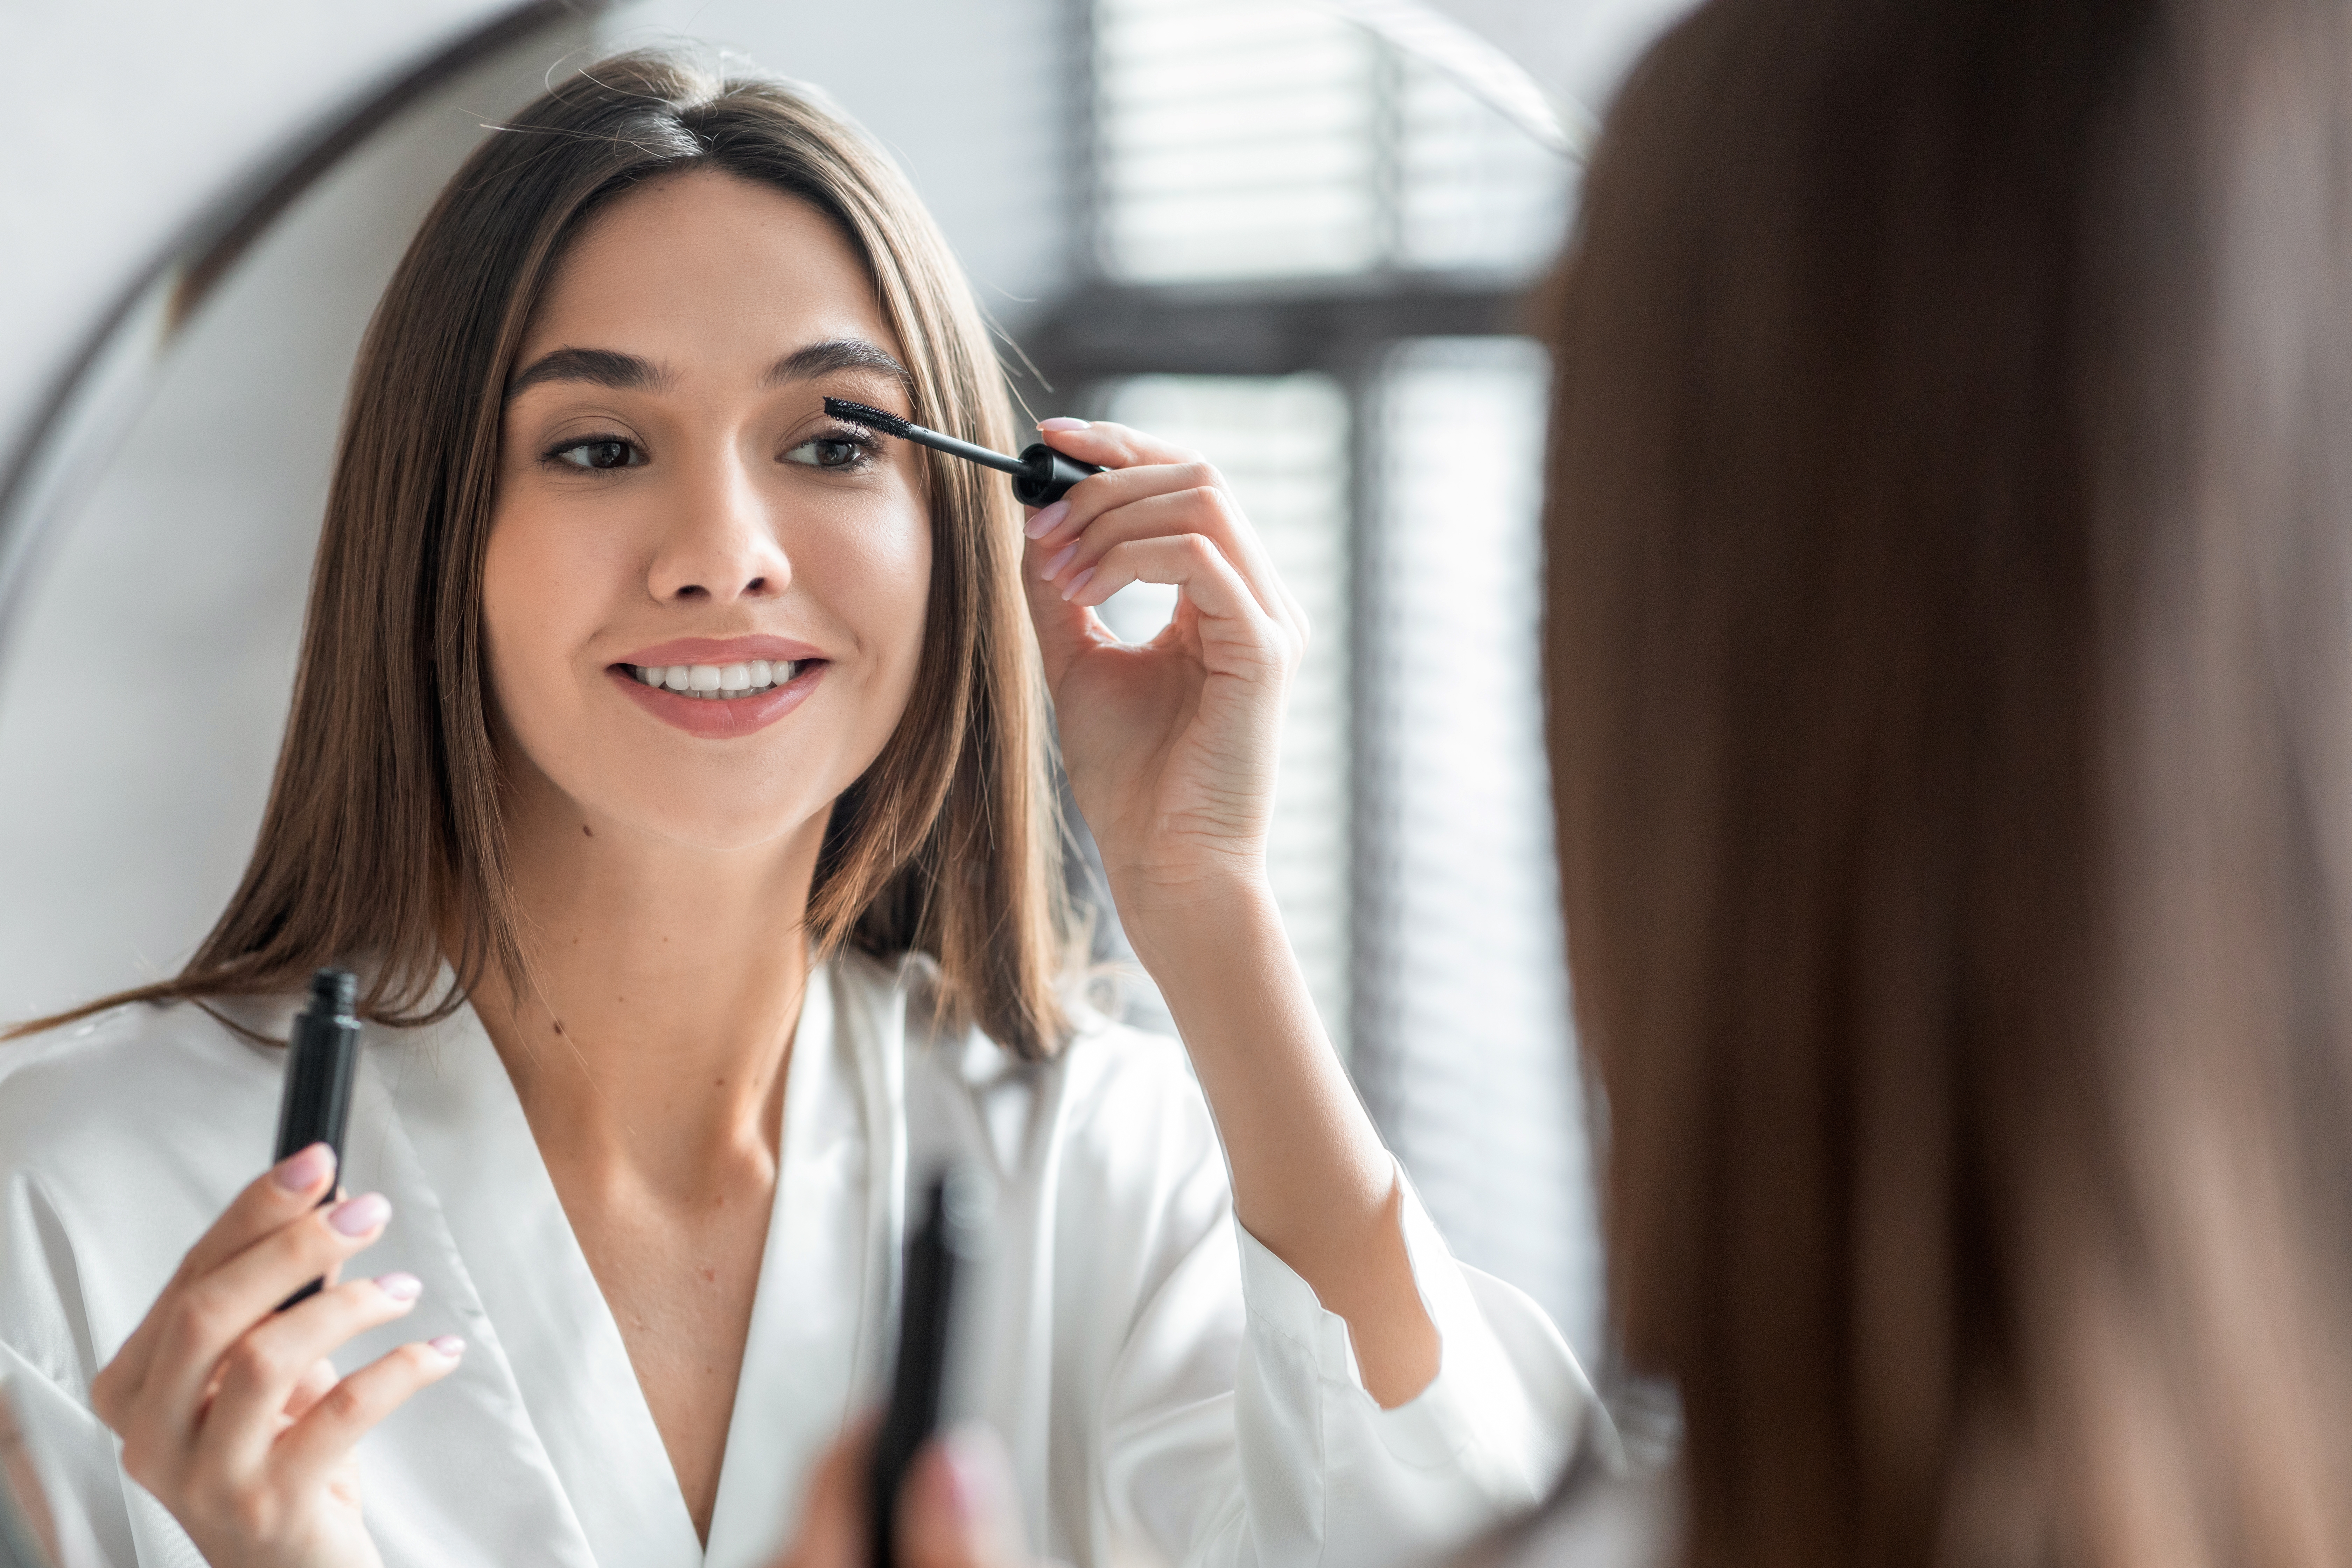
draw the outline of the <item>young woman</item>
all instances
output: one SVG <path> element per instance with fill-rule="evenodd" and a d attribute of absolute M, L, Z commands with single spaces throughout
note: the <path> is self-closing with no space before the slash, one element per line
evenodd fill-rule
<path fill-rule="evenodd" d="M 1003 447 L 1011 424 L 982 324 L 945 249 L 900 178 L 849 130 L 788 89 L 637 55 L 594 67 L 492 137 L 449 186 L 396 273 L 357 367 L 278 778 L 247 877 L 185 972 L 16 1047 L 0 1089 L 0 1370 L 118 1561 L 145 1563 L 755 1563 L 785 1536 L 810 1462 L 876 1397 L 910 1186 L 950 1157 L 984 1160 L 1003 1189 L 975 1394 L 1013 1456 L 1030 1542 L 1081 1564 L 1139 1552 L 1201 1562 L 1377 1563 L 1424 1553 L 1537 1497 L 1565 1456 L 1590 1395 L 1555 1331 L 1523 1297 L 1453 1263 L 1357 1104 L 1311 1011 L 1265 884 L 1263 849 L 1282 689 L 1307 630 L 1213 468 L 1133 430 L 1051 419 L 1048 439 L 1108 471 L 1023 523 L 998 478 L 824 416 L 835 394 Z M 1128 1034 L 1069 1004 L 1040 673 L 1125 925 L 1178 1019 L 1184 1047 Z M 358 968 L 369 1027 L 344 1169 L 308 1152 L 254 1179 L 273 1126 L 286 1024 L 311 969 Z M 1149 648 L 1118 646 L 1089 611 L 1136 580 L 1181 585 L 1177 619 Z M 274 1306 L 321 1272 L 341 1282 L 282 1314 Z"/>

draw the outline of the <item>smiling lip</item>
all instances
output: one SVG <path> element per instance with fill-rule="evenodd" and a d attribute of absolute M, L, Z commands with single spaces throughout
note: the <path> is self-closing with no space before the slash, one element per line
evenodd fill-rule
<path fill-rule="evenodd" d="M 809 659 L 791 681 L 739 698 L 716 700 L 692 698 L 660 687 L 646 687 L 625 663 L 607 668 L 607 679 L 616 683 L 633 701 L 666 723 L 700 738 L 727 739 L 751 734 L 782 719 L 808 698 L 831 667 L 825 660 Z M 664 650 L 687 644 L 665 644 Z"/>

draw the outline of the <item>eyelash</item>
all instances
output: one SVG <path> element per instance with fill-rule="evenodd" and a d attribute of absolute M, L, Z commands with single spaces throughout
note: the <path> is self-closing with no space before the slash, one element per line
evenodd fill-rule
<path fill-rule="evenodd" d="M 568 439 L 541 454 L 541 463 L 573 474 L 608 474 L 623 468 L 642 466 L 642 449 L 635 442 L 616 434 L 599 434 Z M 791 450 L 819 442 L 838 443 L 855 448 L 856 455 L 850 462 L 835 465 L 795 465 L 836 473 L 862 471 L 872 465 L 882 448 L 879 439 L 867 430 L 842 424 L 798 441 Z M 625 447 L 640 460 L 602 468 L 566 461 L 564 455 L 587 447 L 617 446 Z"/>

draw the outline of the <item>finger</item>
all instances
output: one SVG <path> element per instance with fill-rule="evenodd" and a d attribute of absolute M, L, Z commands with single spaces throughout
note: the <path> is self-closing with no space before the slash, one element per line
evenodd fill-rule
<path fill-rule="evenodd" d="M 1213 642 L 1231 651 L 1255 655 L 1272 669 L 1286 669 L 1297 652 L 1285 629 L 1265 611 L 1232 563 L 1207 538 L 1195 534 L 1128 542 L 1112 548 L 1087 579 L 1070 589 L 1070 607 L 1091 609 L 1133 582 L 1177 585 L 1200 615 L 1199 633 L 1205 647 Z"/>
<path fill-rule="evenodd" d="M 203 1417 L 205 1450 L 231 1474 L 241 1474 L 259 1464 L 282 1430 L 284 1414 L 302 1380 L 331 1352 L 363 1331 L 407 1314 L 421 1294 L 421 1284 L 413 1275 L 394 1273 L 325 1290 L 287 1311 L 274 1314 L 238 1339 L 225 1354 L 220 1384 Z M 324 1390 L 308 1402 L 314 1407 Z"/>
<path fill-rule="evenodd" d="M 390 1204 L 379 1194 L 369 1194 L 309 1215 L 279 1228 L 175 1292 L 138 1403 L 170 1430 L 184 1434 L 193 1430 L 195 1411 L 222 1356 L 232 1343 L 261 1322 L 297 1289 L 377 1240 L 390 1216 Z"/>
<path fill-rule="evenodd" d="M 1116 645 L 1118 639 L 1085 606 L 1065 602 L 1056 585 L 1042 579 L 1034 569 L 1022 572 L 1023 586 L 1039 650 L 1041 668 L 1049 690 L 1058 690 L 1071 662 L 1092 647 Z"/>
<path fill-rule="evenodd" d="M 1084 533 L 1097 518 L 1149 497 L 1197 489 L 1226 489 L 1223 473 L 1204 459 L 1194 457 L 1181 462 L 1160 463 L 1104 472 L 1080 481 L 1059 500 L 1033 513 L 1024 524 L 1024 536 L 1050 552 Z"/>
<path fill-rule="evenodd" d="M 1150 464 L 1185 463 L 1198 459 L 1195 452 L 1144 432 L 1110 421 L 1079 421 L 1057 417 L 1039 422 L 1038 430 L 1044 442 L 1073 457 L 1116 470 Z"/>
<path fill-rule="evenodd" d="M 312 1363 L 298 1381 L 280 1415 L 278 1425 L 280 1431 L 297 1422 L 313 1407 L 319 1399 L 339 1381 L 339 1375 L 331 1361 L 323 1357 Z"/>
<path fill-rule="evenodd" d="M 324 1196 L 336 1172 L 333 1150 L 324 1142 L 312 1144 L 282 1161 L 241 1192 L 184 1257 L 155 1304 L 92 1385 L 92 1402 L 101 1418 L 111 1420 L 109 1406 L 126 1407 L 144 1383 L 154 1347 L 170 1315 L 170 1305 L 178 1289 L 205 1274 L 263 1237 L 304 1216 Z"/>
<path fill-rule="evenodd" d="M 872 1556 L 866 1540 L 866 1490 L 876 1422 L 870 1417 L 856 1424 L 827 1449 L 812 1473 L 793 1544 L 780 1563 L 780 1568 L 866 1568 Z"/>
<path fill-rule="evenodd" d="M 362 1436 L 421 1389 L 448 1375 L 459 1364 L 466 1344 L 456 1335 L 445 1335 L 431 1341 L 404 1344 L 335 1384 L 277 1441 L 270 1458 L 279 1484 L 296 1493 L 321 1484 Z"/>
<path fill-rule="evenodd" d="M 957 1426 L 924 1447 L 910 1468 L 898 1504 L 898 1560 L 904 1568 L 1016 1568 L 1028 1561 L 1016 1485 L 1009 1457 L 992 1431 L 977 1422 Z"/>
<path fill-rule="evenodd" d="M 1176 492 L 1154 495 L 1122 507 L 1098 519 L 1087 531 L 1039 563 L 1033 568 L 1068 596 L 1109 551 L 1123 542 L 1160 537 L 1196 534 L 1208 538 L 1234 564 L 1266 614 L 1287 624 L 1291 605 L 1258 539 L 1224 489 L 1200 486 Z M 1033 555 L 1043 553 L 1043 545 L 1033 549 Z"/>

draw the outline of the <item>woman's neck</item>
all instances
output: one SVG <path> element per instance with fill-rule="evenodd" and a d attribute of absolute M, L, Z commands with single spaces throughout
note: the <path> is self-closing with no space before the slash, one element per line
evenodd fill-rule
<path fill-rule="evenodd" d="M 481 975 L 473 1004 L 500 1053 L 548 1162 L 686 1200 L 751 1163 L 772 1163 L 778 1146 L 782 1077 L 807 981 L 806 908 L 825 819 L 816 818 L 790 837 L 746 850 L 708 851 L 679 847 L 589 816 L 569 802 L 509 800 L 508 832 L 511 874 L 530 972 L 519 995 L 500 973 Z"/>

